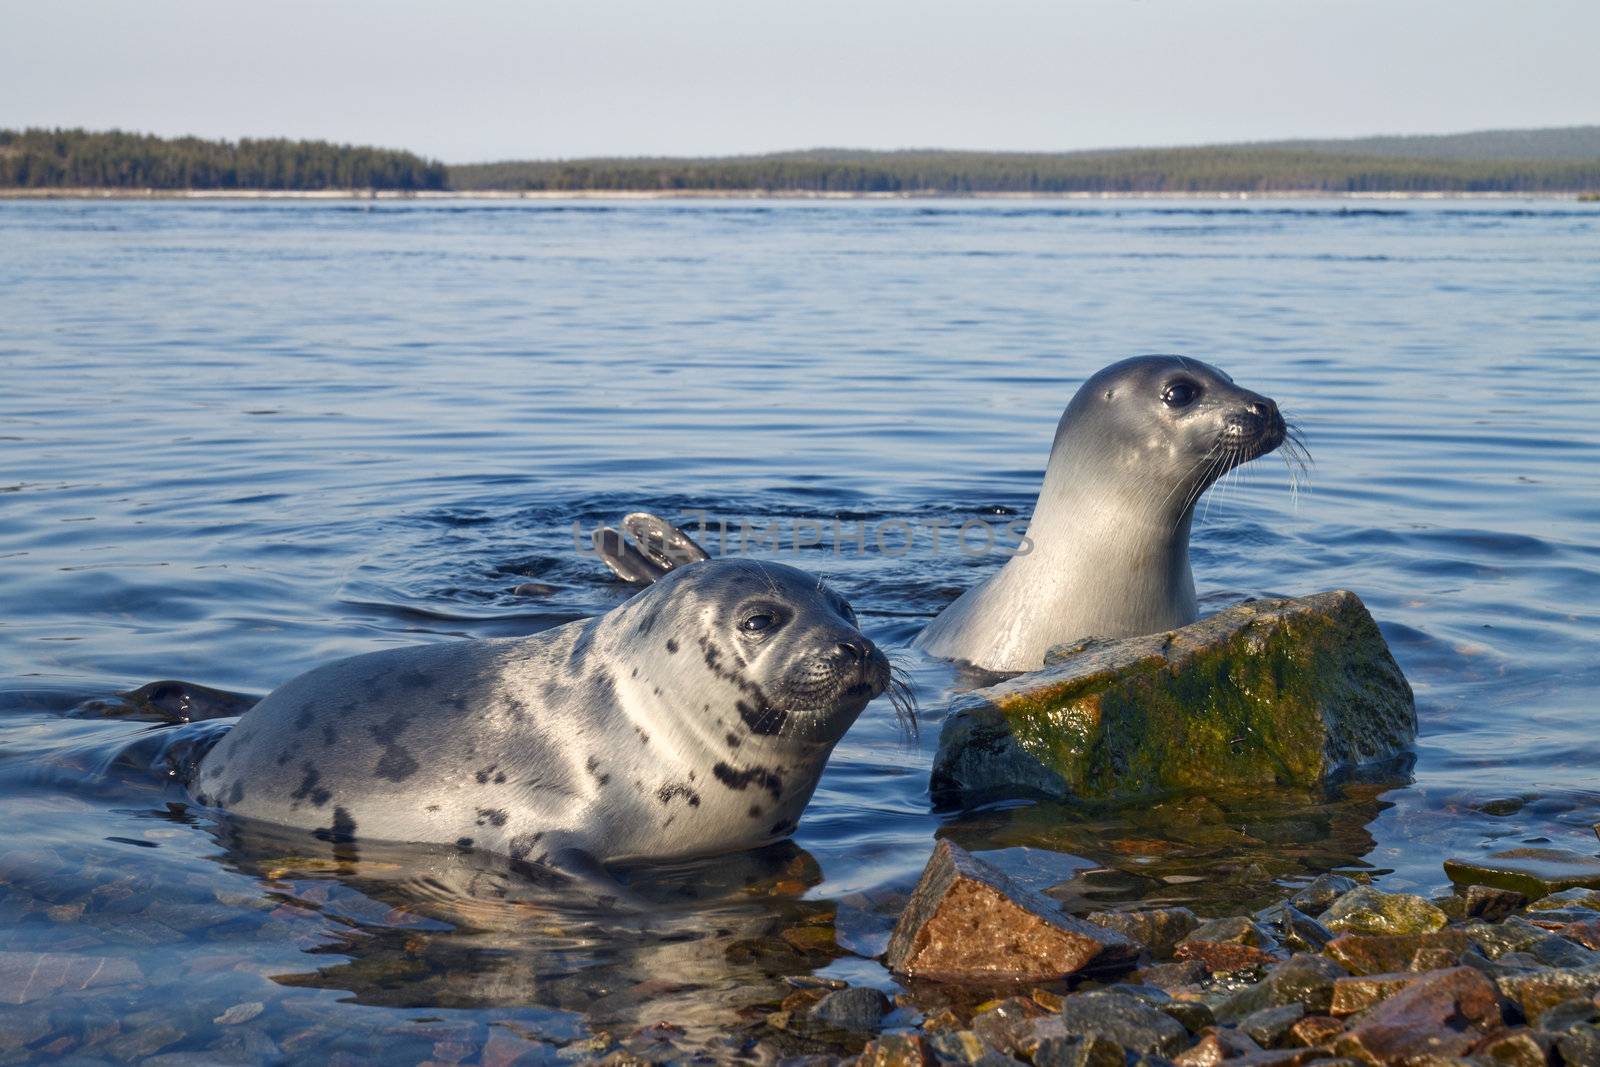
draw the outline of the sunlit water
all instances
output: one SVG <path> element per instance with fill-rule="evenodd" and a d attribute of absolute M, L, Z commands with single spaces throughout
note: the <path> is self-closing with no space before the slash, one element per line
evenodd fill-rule
<path fill-rule="evenodd" d="M 1128 202 L 342 204 L 0 203 L 0 959 L 0 1058 L 71 1054 L 90 1060 L 191 1052 L 197 1061 L 383 1056 L 387 1062 L 583 1059 L 589 1035 L 669 1021 L 726 1055 L 785 992 L 778 978 L 812 971 L 891 986 L 871 958 L 939 834 L 988 853 L 1022 879 L 1095 907 L 1163 899 L 1226 914 L 1325 869 L 1369 870 L 1388 888 L 1440 889 L 1442 858 L 1538 841 L 1594 852 L 1600 777 L 1600 627 L 1600 207 L 1559 202 Z M 628 594 L 574 546 L 573 532 L 642 506 L 673 516 L 890 523 L 1027 515 L 1060 410 L 1085 375 L 1114 358 L 1170 350 L 1212 360 L 1298 417 L 1317 461 L 1310 491 L 1294 496 L 1277 456 L 1252 464 L 1201 502 L 1193 557 L 1204 603 L 1349 587 L 1366 598 L 1416 689 L 1421 730 L 1414 763 L 1317 797 L 1177 798 L 1151 813 L 1014 805 L 965 814 L 932 811 L 925 786 L 946 672 L 903 650 L 924 620 L 1001 558 L 819 546 L 783 558 L 827 575 L 855 604 L 868 631 L 914 670 L 925 705 L 921 740 L 904 739 L 883 701 L 841 743 L 793 842 L 749 856 L 628 874 L 659 907 L 651 916 L 613 915 L 511 875 L 492 857 L 370 845 L 343 849 L 199 810 L 145 769 L 155 748 L 196 729 L 93 716 L 116 692 L 167 677 L 256 695 L 324 660 L 397 644 L 534 631 L 612 607 Z"/>

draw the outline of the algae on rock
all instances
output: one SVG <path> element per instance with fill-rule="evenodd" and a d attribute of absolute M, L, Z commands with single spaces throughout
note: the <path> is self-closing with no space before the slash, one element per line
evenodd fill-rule
<path fill-rule="evenodd" d="M 1417 733 L 1413 694 L 1370 614 L 1355 593 L 1337 590 L 1308 597 L 1246 602 L 1173 632 L 1116 640 L 1093 640 L 1051 650 L 1045 668 L 959 697 L 945 720 L 931 780 L 935 800 L 947 806 L 1020 793 L 1059 798 L 1108 798 L 1187 789 L 1222 791 L 1265 785 L 1313 786 L 1357 765 L 1390 759 L 1404 752 Z"/>

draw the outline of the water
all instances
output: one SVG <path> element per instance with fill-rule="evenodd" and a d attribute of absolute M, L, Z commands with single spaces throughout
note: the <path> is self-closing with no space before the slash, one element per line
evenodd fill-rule
<path fill-rule="evenodd" d="M 810 971 L 891 986 L 872 956 L 939 833 L 986 852 L 1031 885 L 1069 881 L 1088 906 L 1167 899 L 1223 914 L 1328 868 L 1368 871 L 1390 889 L 1439 890 L 1442 858 L 1529 843 L 1596 850 L 1600 601 L 1600 207 L 1560 202 L 1295 202 L 0 203 L 0 818 L 0 1059 L 73 1053 L 86 1061 L 188 1052 L 204 1062 L 382 1056 L 391 1062 L 583 1059 L 597 1030 L 619 1035 L 665 1020 L 720 1056 L 755 1034 L 790 976 Z M 1367 600 L 1417 691 L 1421 730 L 1414 764 L 1324 795 L 1176 800 L 1154 812 L 1075 812 L 1045 804 L 934 814 L 925 787 L 937 722 L 908 743 L 880 701 L 841 744 L 792 844 L 732 859 L 637 872 L 656 913 L 621 917 L 512 878 L 490 858 L 366 846 L 355 853 L 196 810 L 135 764 L 185 729 L 91 715 L 122 690 L 167 677 L 255 695 L 328 658 L 425 640 L 528 633 L 616 605 L 627 593 L 573 548 L 572 532 L 644 505 L 669 516 L 947 521 L 1028 513 L 1059 412 L 1087 372 L 1138 351 L 1180 351 L 1213 361 L 1299 418 L 1317 461 L 1311 492 L 1294 496 L 1276 456 L 1249 466 L 1210 495 L 1193 541 L 1203 602 L 1351 587 Z M 903 650 L 924 619 L 1000 560 L 926 550 L 890 557 L 813 548 L 791 559 L 834 580 L 881 644 Z M 933 717 L 946 673 L 905 653 Z M 513 593 L 525 581 L 557 587 L 544 597 Z"/>

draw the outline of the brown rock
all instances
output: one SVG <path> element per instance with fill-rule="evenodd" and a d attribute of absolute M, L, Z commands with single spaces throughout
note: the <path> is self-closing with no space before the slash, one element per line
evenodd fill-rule
<path fill-rule="evenodd" d="M 1567 1000 L 1594 997 L 1600 990 L 1600 968 L 1569 969 L 1565 968 L 1546 968 L 1498 977 L 1496 982 L 1502 995 L 1519 1006 L 1528 1020 L 1536 1025 L 1545 1011 Z"/>
<path fill-rule="evenodd" d="M 1031 1022 L 1046 1014 L 1043 1008 L 1027 997 L 1013 997 L 1006 998 L 975 1014 L 969 1029 L 987 1045 L 1006 1053 L 1015 1053 L 1021 1049 L 1032 1031 Z"/>
<path fill-rule="evenodd" d="M 1474 1050 L 1474 1054 L 1513 1067 L 1545 1067 L 1550 1053 L 1554 1047 L 1554 1039 L 1548 1035 L 1537 1034 L 1524 1028 L 1518 1028 L 1488 1035 Z"/>
<path fill-rule="evenodd" d="M 1329 1014 L 1338 1017 L 1346 1016 L 1368 1009 L 1402 990 L 1419 979 L 1421 975 L 1414 973 L 1389 973 L 1374 975 L 1335 979 Z"/>
<path fill-rule="evenodd" d="M 1245 1034 L 1232 1028 L 1213 1027 L 1206 1032 L 1195 1045 L 1173 1057 L 1173 1062 L 1180 1067 L 1211 1067 L 1227 1059 L 1232 1059 L 1262 1051 L 1261 1046 Z"/>
<path fill-rule="evenodd" d="M 1504 1024 L 1496 988 L 1484 974 L 1467 966 L 1416 976 L 1410 984 L 1374 1008 L 1361 1022 L 1335 1040 L 1333 1051 L 1377 1066 L 1397 1063 L 1423 1055 L 1465 1056 L 1488 1032 Z"/>
<path fill-rule="evenodd" d="M 1133 980 L 1140 984 L 1147 985 L 1169 992 L 1188 986 L 1198 985 L 1208 979 L 1209 973 L 1201 963 L 1195 960 L 1184 960 L 1171 963 L 1159 964 L 1142 968 L 1134 972 Z"/>
<path fill-rule="evenodd" d="M 1144 946 L 1154 958 L 1169 958 L 1176 944 L 1200 925 L 1198 918 L 1186 907 L 1167 907 L 1128 912 L 1096 912 L 1083 916 L 1086 920 L 1107 929 L 1111 929 Z"/>
<path fill-rule="evenodd" d="M 1581 944 L 1590 949 L 1600 950 L 1600 915 L 1594 918 L 1576 921 L 1569 923 L 1558 930 L 1560 935 Z"/>
<path fill-rule="evenodd" d="M 1514 890 L 1482 885 L 1469 885 L 1466 889 L 1463 897 L 1466 917 L 1481 919 L 1488 922 L 1499 922 L 1527 904 L 1526 895 Z"/>
<path fill-rule="evenodd" d="M 888 1034 L 868 1043 L 857 1061 L 857 1067 L 931 1067 L 936 1061 L 922 1038 L 914 1034 Z"/>
<path fill-rule="evenodd" d="M 946 839 L 938 844 L 890 939 L 885 961 L 895 973 L 944 981 L 991 979 L 1048 981 L 1073 974 L 1090 965 L 1126 964 L 1138 956 L 1139 946 L 1121 934 L 1072 917 L 1051 899 L 1012 884 L 1001 872 L 980 861 Z"/>
<path fill-rule="evenodd" d="M 1324 1015 L 1311 1015 L 1298 1020 L 1290 1029 L 1286 1039 L 1286 1045 L 1302 1047 L 1319 1047 L 1327 1045 L 1340 1033 L 1344 1030 L 1344 1023 L 1340 1020 Z"/>
<path fill-rule="evenodd" d="M 1198 961 L 1211 975 L 1237 974 L 1260 969 L 1276 961 L 1279 957 L 1256 947 L 1229 942 L 1188 941 L 1178 946 L 1175 954 L 1178 959 Z"/>
<path fill-rule="evenodd" d="M 1403 935 L 1380 935 L 1346 934 L 1335 939 L 1324 948 L 1323 953 L 1338 962 L 1354 975 L 1369 975 L 1436 968 L 1413 967 L 1412 962 L 1424 951 L 1445 953 L 1451 957 L 1444 967 L 1459 965 L 1459 957 L 1470 945 L 1469 938 L 1459 930 L 1448 929 L 1430 933 Z"/>

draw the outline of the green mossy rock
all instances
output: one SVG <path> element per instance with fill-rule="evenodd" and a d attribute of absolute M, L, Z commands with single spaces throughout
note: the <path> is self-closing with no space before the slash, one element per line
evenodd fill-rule
<path fill-rule="evenodd" d="M 932 794 L 940 804 L 955 805 L 1007 795 L 1041 795 L 1053 798 L 1110 798 L 1179 790 L 1230 791 L 1266 785 L 1312 786 L 1359 764 L 1386 760 L 1404 752 L 1417 733 L 1412 691 L 1365 607 L 1355 593 L 1335 591 L 1302 598 L 1250 601 L 1173 632 L 1054 648 L 1042 669 L 957 698 L 945 720 L 932 775 Z"/>

